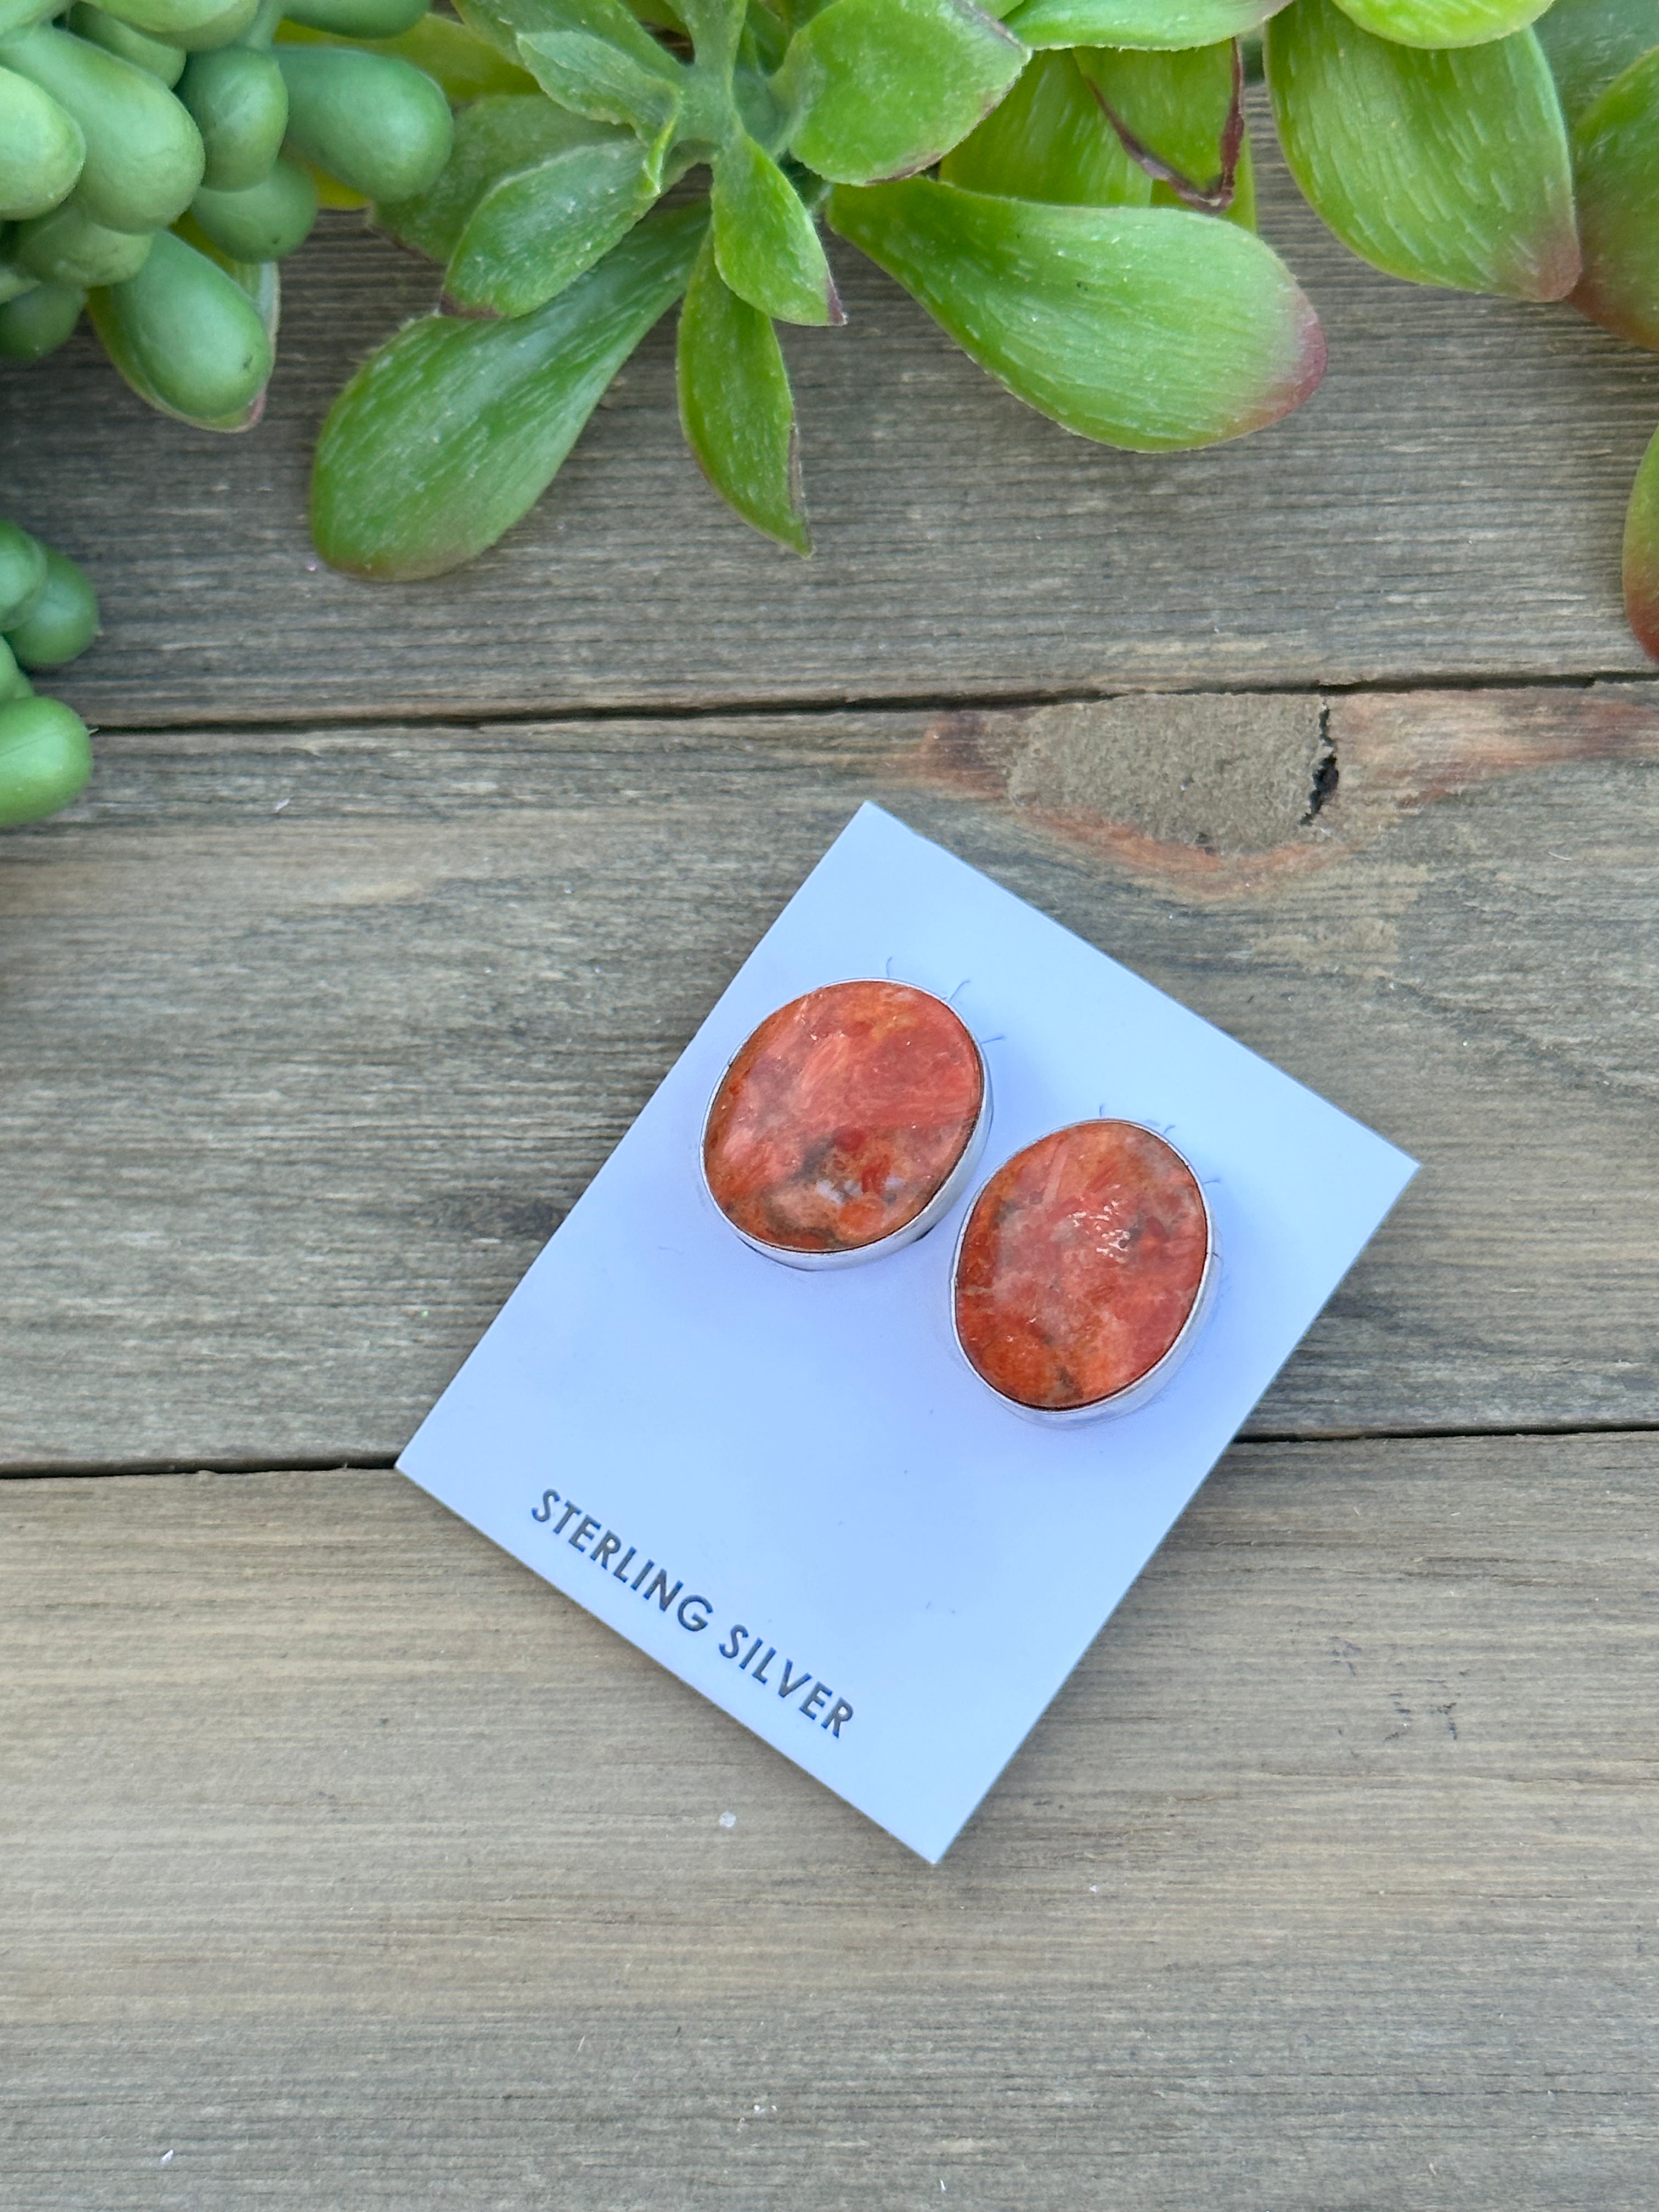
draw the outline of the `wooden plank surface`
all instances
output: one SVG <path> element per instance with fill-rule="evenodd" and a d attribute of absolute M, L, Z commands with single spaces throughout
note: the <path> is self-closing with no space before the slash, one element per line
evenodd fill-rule
<path fill-rule="evenodd" d="M 1652 1720 L 1659 1633 L 1652 1437 L 1242 1445 L 1224 1462 L 940 1869 L 923 1864 L 393 1474 L 356 1473 L 0 1484 L 0 1674 L 7 1683 L 0 1808 L 0 2203 L 11 2212 L 319 2207 L 887 2212 L 944 2201 L 989 2212 L 1183 2212 L 1206 2203 L 1304 2212 L 1387 2212 L 1512 2201 L 1534 2212 L 1648 2212 L 1659 2149 L 1659 1844 Z"/>
<path fill-rule="evenodd" d="M 497 729 L 189 734 L 106 740 L 91 799 L 0 849 L 8 1201 L 0 1222 L 0 1338 L 7 1379 L 0 1464 L 20 1468 L 390 1460 L 782 902 L 862 799 L 878 799 L 1416 1153 L 1426 1168 L 1258 1413 L 1257 1433 L 1652 1423 L 1659 1415 L 1652 1256 L 1659 1240 L 1658 714 L 1650 686 L 1601 690 L 1258 702 L 1154 700 L 1088 714 L 787 716 Z M 1337 785 L 1310 822 L 1311 784 L 1334 741 Z"/>
<path fill-rule="evenodd" d="M 9 506 L 91 560 L 105 596 L 109 635 L 64 684 L 88 714 L 108 726 L 512 713 L 659 703 L 926 700 L 1126 688 L 1275 685 L 1639 672 L 1647 665 L 1623 624 L 1617 577 L 1624 501 L 1659 411 L 1659 367 L 1572 313 L 1411 288 L 1364 269 L 1321 228 L 1271 156 L 1263 164 L 1263 227 L 1305 283 L 1328 329 L 1333 366 L 1312 404 L 1271 432 L 1196 456 L 1130 457 L 1072 439 L 1000 392 L 867 262 L 837 252 L 849 328 L 791 338 L 817 552 L 806 564 L 766 544 L 723 510 L 680 446 L 672 394 L 672 318 L 645 344 L 534 519 L 459 577 L 395 589 L 349 583 L 317 564 L 304 528 L 309 449 L 325 408 L 359 358 L 435 296 L 436 271 L 335 217 L 286 270 L 280 362 L 264 425 L 240 439 L 195 432 L 143 409 L 83 337 L 47 367 L 0 384 L 0 465 Z"/>

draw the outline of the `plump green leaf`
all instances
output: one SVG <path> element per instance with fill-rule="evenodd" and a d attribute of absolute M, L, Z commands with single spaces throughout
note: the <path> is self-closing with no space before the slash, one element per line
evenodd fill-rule
<path fill-rule="evenodd" d="M 272 365 L 276 295 L 274 270 L 268 290 L 222 256 L 205 253 L 170 232 L 159 232 L 142 269 L 131 279 L 88 295 L 88 313 L 112 362 L 132 388 L 152 405 L 198 428 L 226 431 L 245 430 L 258 421 Z"/>
<path fill-rule="evenodd" d="M 1537 21 L 1536 33 L 1548 60 L 1569 125 L 1573 125 L 1617 76 L 1647 52 L 1659 47 L 1659 0 L 1556 0 Z"/>
<path fill-rule="evenodd" d="M 1573 301 L 1585 313 L 1621 336 L 1649 348 L 1659 349 L 1659 51 L 1646 55 L 1618 77 L 1583 115 L 1574 137 L 1584 275 Z"/>
<path fill-rule="evenodd" d="M 682 94 L 669 72 L 680 73 L 672 57 L 662 54 L 663 69 L 647 68 L 630 54 L 582 30 L 524 33 L 519 40 L 521 59 L 552 100 L 586 118 L 626 127 L 635 134 L 646 149 L 650 173 L 660 189 L 663 164 L 683 112 Z"/>
<path fill-rule="evenodd" d="M 734 293 L 720 276 L 710 237 L 700 254 L 682 307 L 676 366 L 681 422 L 687 442 L 713 486 L 740 515 L 755 526 L 800 554 L 811 550 L 799 477 L 793 404 L 781 351 L 770 319 Z"/>
<path fill-rule="evenodd" d="M 435 82 L 406 61 L 362 47 L 283 45 L 272 49 L 286 83 L 289 100 L 289 149 L 370 200 L 412 198 L 428 187 L 443 168 L 453 144 L 453 120 L 447 101 Z"/>
<path fill-rule="evenodd" d="M 1082 46 L 1109 46 L 1174 50 L 1208 45 L 1255 30 L 1288 0 L 1028 0 L 1004 14 L 1007 27 L 1025 46 L 1042 49 Z"/>
<path fill-rule="evenodd" d="M 1656 434 L 1647 450 L 1635 481 L 1627 514 L 1624 541 L 1624 590 L 1626 611 L 1635 635 L 1649 654 L 1659 660 L 1659 433 Z"/>
<path fill-rule="evenodd" d="M 1551 4 L 1551 0 L 1339 0 L 1345 12 L 1363 28 L 1379 37 L 1420 48 L 1449 48 L 1481 44 L 1506 35 L 1528 25 Z"/>
<path fill-rule="evenodd" d="M 945 180 L 968 190 L 1062 204 L 1146 206 L 1152 200 L 1152 179 L 1127 155 L 1070 52 L 1036 54 L 1009 94 L 973 132 L 946 156 L 939 172 Z"/>
<path fill-rule="evenodd" d="M 719 152 L 713 167 L 711 250 L 726 286 L 761 315 L 805 325 L 840 324 L 845 319 L 815 225 L 793 185 L 769 156 L 745 134 L 738 133 Z"/>
<path fill-rule="evenodd" d="M 449 162 L 425 192 L 410 199 L 377 204 L 374 213 L 376 224 L 399 242 L 442 264 L 449 262 L 471 216 L 486 192 L 502 179 L 574 147 L 626 141 L 619 130 L 570 114 L 533 90 L 528 94 L 487 94 L 461 110 L 456 118 L 455 139 Z"/>
<path fill-rule="evenodd" d="M 31 283 L 20 292 L 8 292 L 7 271 L 0 268 L 0 360 L 37 361 L 64 343 L 76 328 L 87 298 L 83 288 L 48 283 Z"/>
<path fill-rule="evenodd" d="M 1280 139 L 1295 179 L 1322 219 L 1352 250 L 1387 272 L 1419 282 L 1534 300 L 1560 298 L 1573 289 L 1579 270 L 1570 152 L 1558 100 L 1540 47 L 1530 30 L 1473 47 L 1432 52 L 1374 38 L 1328 0 L 1300 0 L 1268 26 L 1267 70 Z"/>
<path fill-rule="evenodd" d="M 90 777 L 94 763 L 87 726 L 61 701 L 24 695 L 0 704 L 0 829 L 43 818 L 69 804 Z"/>
<path fill-rule="evenodd" d="M 27 78 L 0 67 L 0 222 L 26 219 L 48 211 L 72 190 L 85 160 L 86 141 L 80 125 L 48 93 Z"/>
<path fill-rule="evenodd" d="M 1189 210 L 1064 206 L 981 195 L 927 179 L 831 195 L 830 221 L 913 293 L 971 356 L 1020 397 L 1071 430 L 1109 443 L 1148 451 L 1196 447 L 1243 434 L 1278 419 L 1307 398 L 1324 369 L 1325 344 L 1311 307 L 1279 258 L 1251 234 Z"/>
<path fill-rule="evenodd" d="M 457 305 L 507 316 L 526 314 L 559 294 L 622 240 L 658 198 L 660 183 L 647 149 L 631 135 L 572 147 L 494 185 L 483 195 L 468 219 L 447 269 L 446 290 Z"/>
<path fill-rule="evenodd" d="M 100 610 L 95 591 L 79 565 L 53 548 L 46 548 L 46 573 L 41 586 L 22 613 L 8 621 L 7 637 L 15 660 L 33 672 L 59 666 L 80 656 L 100 633 Z"/>
<path fill-rule="evenodd" d="M 319 550 L 337 568 L 390 580 L 436 575 L 461 564 L 495 542 L 537 501 L 618 369 L 685 285 L 707 225 L 702 205 L 653 211 L 599 264 L 541 309 L 517 319 L 488 322 L 430 316 L 408 325 L 366 363 L 334 403 L 319 440 L 313 483 L 312 527 Z"/>
<path fill-rule="evenodd" d="M 832 0 L 793 37 L 776 81 L 783 102 L 798 118 L 790 143 L 799 159 L 823 178 L 858 184 L 908 175 L 933 164 L 970 131 L 1015 82 L 1025 60 L 1025 49 L 968 0 Z"/>
<path fill-rule="evenodd" d="M 313 228 L 319 208 L 319 191 L 313 171 L 285 155 L 279 155 L 259 183 L 240 191 L 219 192 L 203 187 L 175 228 L 201 251 L 242 264 L 269 264 L 295 252 Z"/>
<path fill-rule="evenodd" d="M 1127 49 L 1090 49 L 1079 52 L 1077 64 L 1122 143 L 1154 180 L 1151 204 L 1198 207 L 1254 226 L 1254 194 L 1242 102 L 1244 76 L 1237 44 L 1231 41 L 1177 52 Z"/>

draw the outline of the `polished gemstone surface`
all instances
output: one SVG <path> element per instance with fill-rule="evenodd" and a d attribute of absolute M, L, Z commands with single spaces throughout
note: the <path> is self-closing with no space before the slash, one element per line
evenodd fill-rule
<path fill-rule="evenodd" d="M 764 1244 L 800 1253 L 850 1253 L 908 1227 L 937 1195 L 969 1146 L 984 1100 L 984 1072 L 971 1036 L 947 1005 L 919 988 L 889 981 L 853 981 L 812 990 L 770 1015 L 748 1039 L 726 1074 L 709 1114 L 704 1137 L 704 1173 L 715 1203 L 738 1230 Z"/>
<path fill-rule="evenodd" d="M 1133 1387 L 1168 1353 L 1193 1310 L 1202 1285 L 1210 1243 L 1206 1210 L 1194 1174 L 1169 1144 L 1139 1124 L 1097 1120 L 1060 1129 L 1015 1155 L 986 1183 L 969 1215 L 958 1257 L 954 1296 L 957 1334 L 972 1365 L 992 1387 L 1019 1405 L 1049 1412 L 1097 1405 Z"/>

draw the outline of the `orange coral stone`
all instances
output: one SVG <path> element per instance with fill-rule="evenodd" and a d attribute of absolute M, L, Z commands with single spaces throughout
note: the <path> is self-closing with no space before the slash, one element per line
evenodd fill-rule
<path fill-rule="evenodd" d="M 924 991 L 887 981 L 854 981 L 811 991 L 769 1016 L 748 1039 L 722 1079 L 706 1125 L 702 1158 L 708 1188 L 721 1212 L 746 1236 L 783 1250 L 835 1253 L 861 1249 L 910 1225 L 939 1193 L 968 1148 L 984 1102 L 984 1072 L 973 1038 L 949 1006 Z"/>
<path fill-rule="evenodd" d="M 1058 1412 L 1097 1405 L 1134 1386 L 1169 1352 L 1193 1310 L 1203 1282 L 1210 1242 L 1206 1204 L 1190 1169 L 1163 1139 L 1135 1123 L 1098 1120 L 1059 1130 L 1012 1157 L 986 1184 L 969 1216 L 957 1261 L 954 1300 L 957 1337 L 975 1370 L 1000 1394 L 1026 1407 Z"/>

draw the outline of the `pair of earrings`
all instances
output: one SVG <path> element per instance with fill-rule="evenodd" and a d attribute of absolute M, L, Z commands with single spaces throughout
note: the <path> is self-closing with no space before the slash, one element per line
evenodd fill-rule
<path fill-rule="evenodd" d="M 702 1152 L 704 1187 L 743 1241 L 769 1258 L 800 1268 L 837 1268 L 878 1259 L 928 1232 L 967 1191 L 986 1145 L 993 1114 L 988 1074 L 977 1043 L 952 1008 L 927 991 L 891 981 L 851 980 L 814 989 L 775 1012 L 752 1033 L 725 1071 L 706 1118 Z M 952 1265 L 951 1309 L 957 1342 L 973 1371 L 1006 1404 L 1040 1420 L 1071 1422 L 1129 1410 L 1164 1386 L 1200 1328 L 1219 1272 L 1214 1224 L 1200 1181 L 1184 1158 L 1157 1132 L 1132 1121 L 1097 1119 L 1060 1127 L 1018 1152 L 989 1176 L 968 1210 Z"/>

